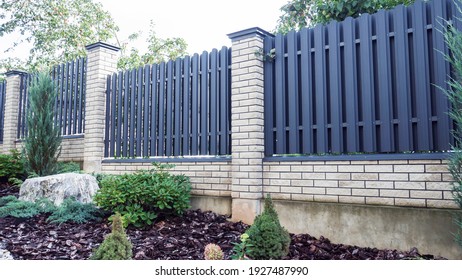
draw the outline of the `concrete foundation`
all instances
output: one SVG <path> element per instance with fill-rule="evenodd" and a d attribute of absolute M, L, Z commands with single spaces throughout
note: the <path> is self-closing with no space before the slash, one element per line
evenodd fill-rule
<path fill-rule="evenodd" d="M 211 211 L 221 215 L 231 215 L 231 197 L 222 197 L 214 196 L 216 197 L 208 196 L 191 196 L 191 209 L 199 209 L 203 211 Z"/>
<path fill-rule="evenodd" d="M 308 233 L 317 238 L 321 236 L 328 238 L 334 243 L 340 243 L 365 247 L 375 247 L 381 249 L 388 249 L 409 250 L 414 247 L 418 249 L 421 254 L 430 254 L 451 259 L 462 259 L 462 248 L 455 243 L 453 234 L 458 230 L 453 221 L 455 211 L 448 210 L 401 207 L 372 206 L 326 203 L 279 201 L 274 200 L 274 204 L 279 214 L 281 224 L 292 233 Z"/>

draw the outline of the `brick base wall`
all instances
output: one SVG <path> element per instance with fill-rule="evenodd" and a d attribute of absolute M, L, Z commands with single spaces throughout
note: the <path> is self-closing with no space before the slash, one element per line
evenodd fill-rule
<path fill-rule="evenodd" d="M 457 209 L 451 191 L 451 182 L 452 178 L 447 168 L 447 162 L 440 160 L 402 160 L 396 161 L 387 160 L 383 161 L 296 161 L 264 162 L 264 192 L 271 194 L 274 199 L 285 200 L 344 203 L 397 206 Z"/>
<path fill-rule="evenodd" d="M 176 166 L 170 172 L 174 174 L 184 174 L 190 178 L 192 186 L 192 195 L 230 197 L 231 195 L 231 162 L 172 162 L 172 164 Z M 153 168 L 151 163 L 102 163 L 102 172 L 109 174 L 120 174 L 137 171 L 138 170 L 147 170 Z"/>

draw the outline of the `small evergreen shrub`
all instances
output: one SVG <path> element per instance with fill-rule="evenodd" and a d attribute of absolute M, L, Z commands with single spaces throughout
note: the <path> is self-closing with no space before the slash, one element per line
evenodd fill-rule
<path fill-rule="evenodd" d="M 102 211 L 96 207 L 91 203 L 79 203 L 74 197 L 65 199 L 61 205 L 48 217 L 47 221 L 53 223 L 63 223 L 71 221 L 79 224 L 86 223 L 90 221 L 100 221 L 103 215 L 104 215 Z"/>
<path fill-rule="evenodd" d="M 95 196 L 94 200 L 97 205 L 103 209 L 122 214 L 126 225 L 132 224 L 137 227 L 142 227 L 146 225 L 151 225 L 153 221 L 160 213 L 181 215 L 189 206 L 191 185 L 188 177 L 181 175 L 172 175 L 165 170 L 172 166 L 161 164 L 153 164 L 154 168 L 148 171 L 141 171 L 131 174 L 126 174 L 118 176 L 110 176 L 104 177 L 100 183 L 100 189 Z"/>
<path fill-rule="evenodd" d="M 16 179 L 22 180 L 27 177 L 25 169 L 25 162 L 23 157 L 18 150 L 15 149 L 10 151 L 10 154 L 0 154 L 0 182 L 10 182 Z"/>
<path fill-rule="evenodd" d="M 122 223 L 122 216 L 118 213 L 112 218 L 112 232 L 106 236 L 102 244 L 100 245 L 90 259 L 97 260 L 128 260 L 132 259 L 132 245 L 127 236 L 124 230 Z"/>
<path fill-rule="evenodd" d="M 205 260 L 223 260 L 224 255 L 222 249 L 216 244 L 210 243 L 205 246 L 204 252 L 204 256 Z"/>
<path fill-rule="evenodd" d="M 280 259 L 286 256 L 289 252 L 290 236 L 287 230 L 281 226 L 279 221 L 278 216 L 271 199 L 269 194 L 266 199 L 263 213 L 256 217 L 253 224 L 246 232 L 249 237 L 248 243 L 252 246 L 252 250 L 246 253 L 252 259 L 261 260 L 276 259 Z"/>
<path fill-rule="evenodd" d="M 49 201 L 45 199 L 39 200 L 35 202 L 26 201 L 20 200 L 13 196 L 9 196 L 5 198 L 0 202 L 1 207 L 0 208 L 0 216 L 1 218 L 9 216 L 17 218 L 31 218 L 37 215 L 45 213 L 50 213 L 55 211 L 56 207 Z"/>
<path fill-rule="evenodd" d="M 7 204 L 11 202 L 15 201 L 18 199 L 14 196 L 10 195 L 8 196 L 0 197 L 0 207 L 2 207 Z"/>
<path fill-rule="evenodd" d="M 56 125 L 54 119 L 54 110 L 57 92 L 52 79 L 50 75 L 45 73 L 41 73 L 36 76 L 33 76 L 29 91 L 28 101 L 29 107 L 27 111 L 27 116 L 26 121 L 28 132 L 24 142 L 24 152 L 26 159 L 26 168 L 28 173 L 35 174 L 39 176 L 44 176 L 56 174 L 58 167 L 57 161 L 60 154 L 62 138 L 59 125 Z"/>

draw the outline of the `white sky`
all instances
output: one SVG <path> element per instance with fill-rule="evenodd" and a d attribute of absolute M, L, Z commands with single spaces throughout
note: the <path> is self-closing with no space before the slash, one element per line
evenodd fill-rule
<path fill-rule="evenodd" d="M 144 29 L 146 34 L 148 33 L 150 21 L 154 21 L 156 34 L 161 38 L 174 37 L 181 37 L 187 41 L 189 54 L 200 53 L 205 50 L 209 51 L 214 48 L 218 49 L 224 46 L 232 46 L 226 34 L 253 27 L 258 27 L 272 32 L 281 13 L 279 9 L 289 0 L 196 0 L 189 1 L 185 0 L 122 0 L 99 0 L 107 11 L 109 11 L 120 28 L 118 36 L 120 40 L 124 40 L 131 34 Z M 1 39 L 0 46 L 0 57 L 11 56 L 26 57 L 30 46 L 24 46 L 16 52 L 6 54 L 2 51 L 21 35 L 15 34 Z M 146 43 L 142 38 L 138 43 L 137 47 L 142 50 Z"/>

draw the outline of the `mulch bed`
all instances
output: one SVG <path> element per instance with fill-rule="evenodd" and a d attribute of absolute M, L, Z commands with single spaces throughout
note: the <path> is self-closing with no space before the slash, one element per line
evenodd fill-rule
<path fill-rule="evenodd" d="M 225 254 L 225 259 L 229 259 L 232 253 L 233 243 L 239 242 L 239 237 L 249 226 L 240 222 L 229 222 L 228 217 L 209 212 L 203 212 L 199 210 L 189 210 L 181 217 L 166 217 L 146 229 L 128 228 L 127 232 L 133 245 L 133 259 L 163 260 L 198 260 L 203 259 L 203 249 L 209 243 L 216 243 L 222 248 Z M 68 223 L 60 224 L 51 224 L 46 222 L 47 215 L 41 215 L 30 219 L 18 219 L 10 217 L 0 218 L 0 241 L 15 259 L 40 260 L 79 259 L 88 259 L 94 250 L 103 240 L 104 236 L 110 232 L 110 226 L 106 221 L 83 224 Z M 291 235 L 290 253 L 285 259 L 302 260 L 355 260 L 378 259 L 384 260 L 407 259 L 442 259 L 431 255 L 421 255 L 416 248 L 406 252 L 394 250 L 383 250 L 331 243 L 327 238 L 321 237 L 317 239 L 307 234 Z M 11 195 L 17 195 L 17 188 L 0 188 L 0 196 Z"/>

